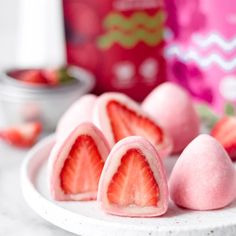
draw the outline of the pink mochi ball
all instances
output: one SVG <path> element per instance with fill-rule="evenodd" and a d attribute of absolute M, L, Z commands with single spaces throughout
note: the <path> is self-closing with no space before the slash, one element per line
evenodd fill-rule
<path fill-rule="evenodd" d="M 178 153 L 182 151 L 188 144 L 191 140 L 195 138 L 199 133 L 200 126 L 200 122 L 197 114 L 195 110 L 191 99 L 188 93 L 183 89 L 177 85 L 171 82 L 167 82 L 162 84 L 153 90 L 145 99 L 142 104 L 142 108 L 152 116 L 164 129 L 169 135 L 173 142 L 173 149 L 172 153 Z"/>
<path fill-rule="evenodd" d="M 210 210 L 224 207 L 232 202 L 236 196 L 236 172 L 232 162 L 223 147 L 212 137 L 203 133 L 193 140 L 185 149 L 177 161 L 170 176 L 169 185 L 170 194 L 172 199 L 176 204 L 185 208 L 196 210 Z"/>
<path fill-rule="evenodd" d="M 87 94 L 78 99 L 75 103 L 73 103 L 60 119 L 57 126 L 56 132 L 56 136 L 58 140 L 59 140 L 66 137 L 75 127 L 84 122 L 92 122 L 92 118 L 93 108 L 97 98 L 98 97 L 92 94 Z"/>

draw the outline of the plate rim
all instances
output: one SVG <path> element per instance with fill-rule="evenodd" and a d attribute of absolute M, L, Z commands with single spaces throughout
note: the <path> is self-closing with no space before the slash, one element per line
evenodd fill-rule
<path fill-rule="evenodd" d="M 92 226 L 99 228 L 107 227 L 106 232 L 110 232 L 109 234 L 101 234 L 104 235 L 110 235 L 112 231 L 115 235 L 120 235 L 121 233 L 125 235 L 131 235 L 134 230 L 133 225 L 127 225 L 120 222 L 110 222 L 100 219 L 96 219 L 73 212 L 58 205 L 44 197 L 37 189 L 33 183 L 29 175 L 29 167 L 31 163 L 35 157 L 36 153 L 44 147 L 48 145 L 55 140 L 55 134 L 52 134 L 44 138 L 29 151 L 24 160 L 21 166 L 20 177 L 21 185 L 21 189 L 24 198 L 26 202 L 30 207 L 34 211 L 40 216 L 47 221 L 58 227 L 75 234 L 79 234 L 84 233 L 87 235 L 92 235 L 93 230 L 87 230 Z M 222 233 L 224 228 L 230 229 L 232 232 L 236 232 L 236 220 L 235 223 L 224 224 L 212 227 L 212 228 L 207 225 L 201 225 L 201 228 L 197 229 L 190 226 L 182 226 L 178 230 L 178 226 L 173 226 L 169 231 L 169 232 L 173 231 L 171 235 L 175 235 L 175 233 L 189 233 L 197 230 L 198 234 L 203 233 L 209 232 L 213 230 Z M 145 229 L 145 225 L 137 225 L 135 230 L 141 233 L 141 234 L 145 233 L 148 235 L 152 235 L 149 233 L 168 233 L 166 227 L 158 226 L 152 228 L 150 227 Z M 81 228 L 78 232 L 78 227 L 70 227 L 67 218 L 70 217 L 78 223 Z M 42 205 L 50 209 L 46 210 L 41 208 Z M 56 212 L 48 214 L 49 211 Z M 38 202 L 42 204 L 34 204 L 38 201 Z M 56 220 L 52 219 L 56 216 Z M 44 163 L 44 160 L 41 162 Z M 66 214 L 67 216 L 63 215 Z"/>

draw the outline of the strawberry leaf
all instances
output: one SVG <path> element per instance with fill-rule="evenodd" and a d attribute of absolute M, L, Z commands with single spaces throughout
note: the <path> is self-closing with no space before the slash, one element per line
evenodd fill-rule
<path fill-rule="evenodd" d="M 214 126 L 217 121 L 218 121 L 219 117 L 208 105 L 204 104 L 197 104 L 196 107 L 197 112 L 203 124 L 204 124 L 210 129 Z"/>
<path fill-rule="evenodd" d="M 229 116 L 234 116 L 235 114 L 235 108 L 232 103 L 226 103 L 224 107 L 224 113 Z"/>

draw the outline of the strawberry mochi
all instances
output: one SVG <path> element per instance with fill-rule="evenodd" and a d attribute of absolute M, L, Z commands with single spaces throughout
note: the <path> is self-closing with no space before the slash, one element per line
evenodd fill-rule
<path fill-rule="evenodd" d="M 193 140 L 185 149 L 177 161 L 170 176 L 169 184 L 170 194 L 172 199 L 176 204 L 185 208 L 196 210 L 210 210 L 224 207 L 232 202 L 236 196 L 236 172 L 232 163 L 232 162 L 222 146 L 212 137 L 203 133 Z"/>
<path fill-rule="evenodd" d="M 152 91 L 145 99 L 142 104 L 142 108 L 154 118 L 164 129 L 172 139 L 173 143 L 173 148 L 172 153 L 178 153 L 182 151 L 188 144 L 191 140 L 195 138 L 199 133 L 200 126 L 200 122 L 197 114 L 194 108 L 193 104 L 189 95 L 186 91 L 177 85 L 173 83 L 169 82 L 165 82 Z"/>
<path fill-rule="evenodd" d="M 58 140 L 66 136 L 78 125 L 83 122 L 92 122 L 92 114 L 93 108 L 97 98 L 95 95 L 91 94 L 87 94 L 78 99 L 75 103 L 73 103 L 60 119 L 57 126 L 56 132 L 56 136 Z"/>
<path fill-rule="evenodd" d="M 152 217 L 162 215 L 167 211 L 168 205 L 168 189 L 166 176 L 162 161 L 153 145 L 143 137 L 135 136 L 130 136 L 118 142 L 113 148 L 106 162 L 100 178 L 98 192 L 98 201 L 105 212 L 116 215 L 134 217 Z"/>
<path fill-rule="evenodd" d="M 171 141 L 163 130 L 158 123 L 153 120 L 150 116 L 141 109 L 140 105 L 133 100 L 127 96 L 121 93 L 110 92 L 104 94 L 97 98 L 97 100 L 94 106 L 94 110 L 93 114 L 94 122 L 103 132 L 111 146 L 112 146 L 117 142 L 125 137 L 137 135 L 138 136 L 142 136 L 149 140 L 157 149 L 160 156 L 163 157 L 167 156 L 172 150 L 172 145 Z"/>
<path fill-rule="evenodd" d="M 80 123 L 66 138 L 58 141 L 53 148 L 49 158 L 49 168 L 50 188 L 52 197 L 56 200 L 89 200 L 96 199 L 99 179 L 106 159 L 110 151 L 109 145 L 101 132 L 91 123 Z"/>

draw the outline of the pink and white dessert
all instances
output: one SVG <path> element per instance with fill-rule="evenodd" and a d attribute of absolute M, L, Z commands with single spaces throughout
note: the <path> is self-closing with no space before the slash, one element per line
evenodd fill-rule
<path fill-rule="evenodd" d="M 152 217 L 162 215 L 167 211 L 168 205 L 168 189 L 165 171 L 160 158 L 156 150 L 152 144 L 143 137 L 135 136 L 131 136 L 119 141 L 113 148 L 106 162 L 100 178 L 98 192 L 98 200 L 103 210 L 108 213 L 116 215 L 134 217 Z"/>
<path fill-rule="evenodd" d="M 75 128 L 68 136 L 66 139 L 63 139 L 56 143 L 49 158 L 50 189 L 52 196 L 55 200 L 89 200 L 96 199 L 98 184 L 103 167 L 110 150 L 107 141 L 101 132 L 91 123 L 82 123 Z"/>
<path fill-rule="evenodd" d="M 66 136 L 78 125 L 83 122 L 92 122 L 92 118 L 93 108 L 97 98 L 94 94 L 88 94 L 83 96 L 78 100 L 70 106 L 70 107 L 64 114 L 61 118 L 58 123 L 56 132 L 56 136 L 58 140 Z"/>
<path fill-rule="evenodd" d="M 170 192 L 171 198 L 176 204 L 185 208 L 196 210 L 211 210 L 225 207 L 235 199 L 236 195 L 236 172 L 232 163 L 228 155 L 222 146 L 212 137 L 203 133 L 193 140 L 185 149 L 177 161 L 171 174 L 169 182 Z"/>
<path fill-rule="evenodd" d="M 199 119 L 192 102 L 190 97 L 186 91 L 177 85 L 170 82 L 166 82 L 159 86 L 150 93 L 145 99 L 142 104 L 142 108 L 154 118 L 163 128 L 168 134 L 173 141 L 173 148 L 172 152 L 177 153 L 181 152 L 188 144 L 191 140 L 195 138 L 199 133 L 200 125 Z"/>
<path fill-rule="evenodd" d="M 142 136 L 148 139 L 157 149 L 161 157 L 167 156 L 171 152 L 172 146 L 171 140 L 167 136 L 158 123 L 153 120 L 150 116 L 141 109 L 140 105 L 133 100 L 127 96 L 121 93 L 105 93 L 98 98 L 94 107 L 94 111 L 93 115 L 94 119 L 94 122 L 103 132 L 111 146 L 120 140 L 126 137 L 135 135 Z"/>

